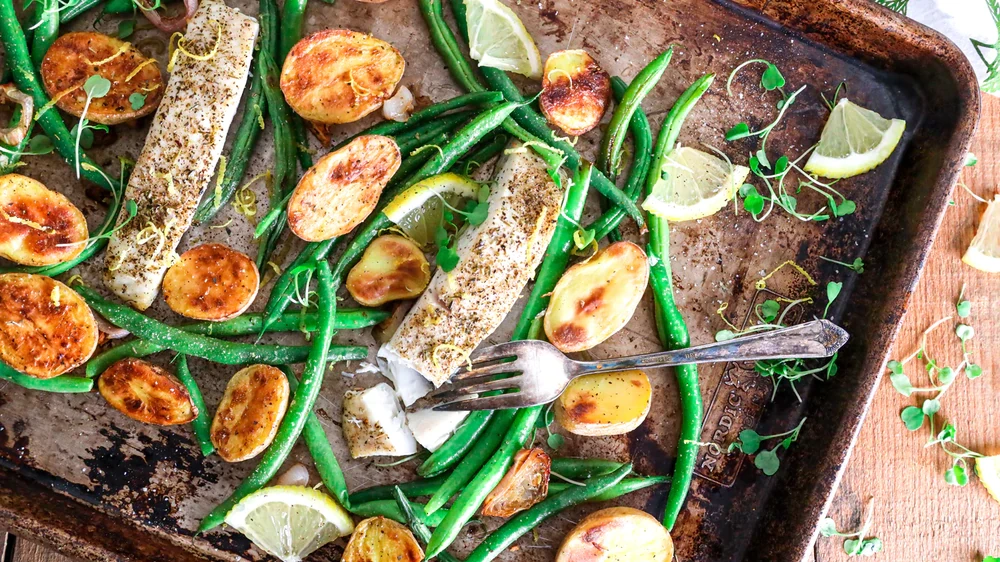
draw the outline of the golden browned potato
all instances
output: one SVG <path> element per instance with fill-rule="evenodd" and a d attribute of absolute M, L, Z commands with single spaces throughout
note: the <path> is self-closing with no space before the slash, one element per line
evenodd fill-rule
<path fill-rule="evenodd" d="M 401 162 L 401 154 L 393 138 L 377 135 L 364 135 L 356 138 L 345 146 L 324 156 L 302 176 L 288 203 L 288 224 L 293 233 L 307 241 L 322 241 L 348 233 L 373 211 L 384 188 L 398 168 Z"/>
<path fill-rule="evenodd" d="M 20 264 L 35 266 L 58 264 L 72 259 L 85 249 L 88 236 L 88 229 L 85 217 L 79 209 L 62 194 L 48 189 L 45 185 L 31 178 L 17 174 L 0 175 L 0 256 Z"/>
<path fill-rule="evenodd" d="M 107 95 L 91 100 L 86 116 L 90 121 L 110 125 L 118 124 L 150 114 L 159 106 L 163 93 L 163 79 L 156 61 L 143 55 L 137 48 L 116 38 L 96 32 L 70 32 L 59 37 L 47 51 L 40 68 L 42 80 L 47 93 L 59 109 L 78 117 L 82 115 L 87 98 L 83 85 L 92 75 L 99 75 L 111 81 L 111 88 Z"/>
<path fill-rule="evenodd" d="M 585 50 L 565 50 L 552 53 L 545 62 L 543 74 L 543 87 L 539 102 L 540 107 L 549 122 L 562 130 L 569 135 L 582 135 L 598 126 L 611 100 L 611 84 L 610 77 Z"/>
<path fill-rule="evenodd" d="M 481 514 L 485 516 L 509 517 L 532 506 L 545 498 L 547 494 L 551 467 L 551 460 L 548 454 L 540 448 L 519 450 L 514 459 L 514 463 L 496 487 L 490 492 L 483 505 Z"/>
<path fill-rule="evenodd" d="M 87 361 L 96 349 L 98 338 L 97 324 L 91 310 L 77 293 L 62 283 L 44 275 L 10 273 L 0 275 L 0 359 L 13 368 L 31 376 L 44 379 L 64 374 Z"/>
<path fill-rule="evenodd" d="M 590 349 L 604 341 L 628 323 L 641 299 L 648 281 L 648 263 L 645 253 L 635 244 L 623 241 L 612 244 L 589 260 L 570 267 L 559 280 L 552 294 L 544 319 L 544 329 L 549 341 L 563 352 L 574 352 Z"/>
<path fill-rule="evenodd" d="M 356 527 L 344 551 L 342 562 L 422 562 L 424 554 L 412 533 L 408 528 L 397 522 L 380 516 L 363 520 Z"/>
<path fill-rule="evenodd" d="M 182 254 L 178 262 L 167 270 L 162 283 L 162 288 L 165 300 L 172 310 L 189 318 L 212 321 L 223 321 L 239 316 L 252 304 L 260 286 L 260 275 L 254 261 L 244 254 L 222 244 L 210 243 L 190 249 Z"/>
<path fill-rule="evenodd" d="M 672 560 L 674 547 L 669 533 L 657 519 L 642 511 L 627 507 L 614 507 L 595 512 L 586 517 L 568 534 L 556 555 L 555 562 L 667 562 Z"/>
<path fill-rule="evenodd" d="M 111 406 L 130 418 L 145 423 L 167 426 L 188 423 L 194 420 L 199 413 L 184 385 L 174 376 L 161 367 L 136 358 L 125 358 L 113 364 L 102 373 L 98 381 L 99 392 Z"/>
<path fill-rule="evenodd" d="M 275 436 L 288 404 L 290 389 L 286 376 L 278 369 L 267 365 L 252 365 L 237 372 L 228 383 L 223 397 L 214 416 L 210 431 L 210 438 L 220 457 L 229 462 L 237 462 L 251 459 L 266 449 Z"/>
<path fill-rule="evenodd" d="M 362 305 L 375 307 L 391 301 L 415 298 L 420 295 L 427 286 L 430 280 L 431 269 L 423 253 L 417 245 L 406 237 L 394 234 L 387 234 L 379 237 L 372 241 L 365 251 L 360 261 L 351 270 L 346 280 L 347 289 L 353 298 Z"/>
<path fill-rule="evenodd" d="M 625 434 L 635 429 L 645 420 L 651 405 L 652 390 L 647 375 L 641 371 L 634 370 L 615 373 L 585 375 L 573 380 L 554 405 L 555 420 L 570 433 L 586 436 L 601 436 Z"/>
<path fill-rule="evenodd" d="M 290 51 L 284 63 L 280 78 L 280 88 L 292 109 L 307 120 L 328 124 L 339 124 L 353 122 L 378 109 L 386 99 L 391 97 L 404 71 L 405 62 L 398 50 L 388 43 L 367 34 L 342 29 L 319 31 L 299 41 Z"/>

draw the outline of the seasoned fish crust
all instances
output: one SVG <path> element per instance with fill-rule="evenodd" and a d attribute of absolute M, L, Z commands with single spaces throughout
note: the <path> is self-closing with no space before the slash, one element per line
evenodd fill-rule
<path fill-rule="evenodd" d="M 215 0 L 203 0 L 198 10 L 189 22 L 183 48 L 194 55 L 212 55 L 202 61 L 178 51 L 174 69 L 125 192 L 125 199 L 136 201 L 138 215 L 111 238 L 106 255 L 105 283 L 114 293 L 139 310 L 146 310 L 155 299 L 166 270 L 176 257 L 175 250 L 190 225 L 201 196 L 211 182 L 214 170 L 221 155 L 228 130 L 237 110 L 249 71 L 258 25 L 254 19 Z M 119 226 L 129 217 L 123 209 L 118 218 Z"/>
<path fill-rule="evenodd" d="M 477 228 L 468 230 L 460 237 L 456 250 L 461 259 L 450 274 L 439 269 L 429 285 L 383 350 L 396 355 L 437 386 L 445 382 L 477 346 L 497 328 L 513 307 L 541 260 L 556 227 L 563 194 L 547 172 L 544 162 L 530 152 L 512 153 L 502 162 L 489 200 L 490 208 L 486 221 Z"/>

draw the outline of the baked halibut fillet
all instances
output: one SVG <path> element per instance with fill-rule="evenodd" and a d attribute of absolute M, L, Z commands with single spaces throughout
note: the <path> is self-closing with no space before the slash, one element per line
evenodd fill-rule
<path fill-rule="evenodd" d="M 165 272 L 176 256 L 175 249 L 191 224 L 194 213 L 203 193 L 212 181 L 213 173 L 221 155 L 228 130 L 237 110 L 248 76 L 258 28 L 256 20 L 216 0 L 203 0 L 188 25 L 164 94 L 125 192 L 125 199 L 136 201 L 139 213 L 110 239 L 106 255 L 105 282 L 109 289 L 137 309 L 144 310 L 150 306 L 157 294 Z M 118 219 L 119 225 L 129 218 L 123 207 Z"/>
<path fill-rule="evenodd" d="M 457 241 L 458 264 L 450 273 L 438 269 L 428 287 L 407 315 L 393 336 L 379 351 L 386 376 L 393 380 L 397 390 L 407 407 L 430 390 L 430 383 L 439 387 L 465 362 L 473 350 L 495 330 L 511 310 L 541 261 L 556 226 L 563 194 L 548 174 L 544 162 L 532 153 L 525 151 L 507 155 L 499 164 L 492 191 L 489 197 L 489 211 L 485 222 L 464 232 Z"/>

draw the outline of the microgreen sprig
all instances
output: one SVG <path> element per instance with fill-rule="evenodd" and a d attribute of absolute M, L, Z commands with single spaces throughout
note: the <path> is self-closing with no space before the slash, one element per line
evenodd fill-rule
<path fill-rule="evenodd" d="M 848 538 L 843 545 L 845 553 L 849 556 L 871 556 L 883 550 L 883 543 L 878 537 L 868 537 L 868 532 L 871 526 L 873 518 L 874 498 L 869 500 L 864 521 L 858 531 L 852 532 L 842 532 L 838 531 L 834 520 L 828 516 L 819 523 L 819 532 L 824 537 L 841 537 Z"/>
<path fill-rule="evenodd" d="M 807 418 L 803 418 L 796 427 L 786 432 L 770 435 L 761 435 L 753 429 L 745 429 L 740 432 L 737 440 L 729 445 L 727 452 L 738 450 L 748 455 L 754 455 L 754 465 L 768 476 L 774 475 L 780 467 L 780 461 L 776 452 L 781 448 L 788 449 L 797 438 Z M 774 448 L 761 450 L 761 445 L 764 441 L 781 438 L 780 442 Z"/>
<path fill-rule="evenodd" d="M 99 130 L 108 131 L 107 125 L 89 125 L 89 121 L 86 117 L 90 105 L 94 99 L 102 98 L 109 93 L 111 86 L 111 82 L 107 79 L 99 75 L 92 75 L 84 82 L 83 89 L 87 96 L 79 122 L 75 130 L 76 140 L 75 144 L 76 158 L 76 175 L 79 180 L 80 176 L 80 160 L 81 140 L 84 130 Z"/>
<path fill-rule="evenodd" d="M 864 261 L 860 258 L 856 258 L 851 264 L 822 256 L 819 256 L 819 258 L 825 261 L 843 266 L 859 274 L 864 273 Z"/>

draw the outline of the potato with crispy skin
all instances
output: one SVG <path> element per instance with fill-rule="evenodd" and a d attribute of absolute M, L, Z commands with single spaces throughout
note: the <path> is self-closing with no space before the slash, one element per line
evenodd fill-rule
<path fill-rule="evenodd" d="M 364 135 L 356 138 L 345 146 L 324 156 L 302 176 L 288 202 L 288 224 L 293 233 L 304 240 L 312 242 L 325 240 L 348 233 L 365 219 L 374 209 L 384 188 L 399 167 L 401 160 L 399 148 L 391 137 L 376 135 Z"/>
<path fill-rule="evenodd" d="M 162 289 L 166 302 L 173 311 L 186 317 L 200 320 L 223 321 L 239 316 L 252 304 L 260 286 L 260 275 L 254 261 L 244 254 L 222 244 L 211 243 L 201 245 L 184 252 L 177 263 L 167 270 L 163 280 Z"/>
<path fill-rule="evenodd" d="M 563 352 L 575 352 L 590 349 L 603 342 L 626 325 L 632 316 L 646 289 L 649 270 L 648 261 L 644 252 L 635 244 L 623 241 L 612 244 L 587 261 L 579 263 L 567 269 L 554 288 L 544 319 L 544 329 L 549 341 Z"/>
<path fill-rule="evenodd" d="M 346 284 L 348 291 L 357 302 L 365 306 L 376 307 L 391 301 L 409 299 L 419 296 L 427 286 L 430 280 L 431 269 L 423 253 L 415 243 L 407 238 L 396 234 L 387 234 L 379 237 L 372 241 L 366 249 L 360 261 L 352 268 L 347 277 Z"/>
<path fill-rule="evenodd" d="M 85 249 L 88 236 L 88 227 L 83 213 L 62 194 L 48 189 L 45 185 L 31 178 L 17 174 L 0 175 L 0 256 L 20 264 L 35 266 L 53 265 L 71 260 Z"/>
<path fill-rule="evenodd" d="M 342 562 L 422 562 L 424 554 L 412 533 L 407 527 L 395 521 L 381 516 L 364 519 L 356 527 L 343 553 Z"/>
<path fill-rule="evenodd" d="M 565 50 L 552 53 L 545 62 L 543 74 L 543 88 L 539 100 L 540 107 L 549 122 L 562 130 L 569 135 L 581 135 L 597 127 L 611 102 L 611 84 L 610 77 L 585 50 Z"/>
<path fill-rule="evenodd" d="M 567 535 L 555 557 L 555 562 L 667 562 L 672 560 L 674 548 L 670 534 L 656 518 L 640 510 L 627 507 L 614 507 L 595 512 L 587 516 Z"/>
<path fill-rule="evenodd" d="M 551 459 L 545 451 L 539 448 L 521 450 L 515 455 L 513 464 L 503 478 L 490 493 L 483 504 L 481 513 L 485 516 L 509 517 L 532 506 L 545 498 L 548 492 L 551 466 Z"/>
<path fill-rule="evenodd" d="M 12 368 L 31 376 L 43 379 L 59 376 L 86 362 L 97 348 L 98 330 L 94 315 L 81 297 L 66 285 L 47 276 L 21 273 L 0 274 L 0 359 Z"/>
<path fill-rule="evenodd" d="M 125 358 L 113 364 L 102 373 L 98 381 L 99 392 L 111 406 L 130 418 L 145 423 L 166 426 L 188 423 L 194 420 L 199 413 L 183 383 L 164 369 L 158 366 L 136 358 Z"/>
<path fill-rule="evenodd" d="M 278 369 L 267 365 L 252 365 L 237 372 L 229 382 L 213 419 L 210 431 L 210 438 L 220 457 L 229 462 L 239 462 L 253 458 L 267 448 L 274 438 L 288 405 L 290 389 L 286 376 Z"/>
<path fill-rule="evenodd" d="M 597 436 L 620 435 L 630 432 L 643 423 L 651 407 L 652 390 L 648 377 L 641 371 L 634 370 L 622 372 L 586 375 L 573 380 L 555 403 L 554 412 L 556 421 L 570 433 L 586 436 Z"/>
<path fill-rule="evenodd" d="M 163 94 L 163 78 L 155 60 L 147 57 L 131 44 L 98 32 L 70 32 L 59 37 L 47 51 L 40 67 L 40 71 L 45 90 L 58 108 L 77 117 L 82 115 L 88 97 L 82 86 L 92 75 L 99 75 L 111 81 L 110 91 L 104 97 L 92 99 L 85 117 L 93 122 L 114 125 L 146 116 L 157 109 Z"/>
<path fill-rule="evenodd" d="M 351 123 L 378 109 L 393 93 L 404 71 L 405 63 L 401 53 L 390 44 L 367 34 L 341 29 L 331 29 L 317 32 L 299 41 L 290 51 L 283 65 L 280 78 L 280 88 L 292 109 L 307 120 L 327 124 Z"/>

